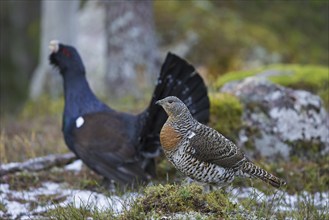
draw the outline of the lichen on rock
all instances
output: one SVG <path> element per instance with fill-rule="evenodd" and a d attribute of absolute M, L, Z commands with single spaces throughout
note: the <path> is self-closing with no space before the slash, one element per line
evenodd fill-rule
<path fill-rule="evenodd" d="M 249 153 L 258 154 L 267 157 L 276 158 L 272 156 L 279 156 L 288 159 L 292 154 L 296 153 L 295 146 L 301 146 L 301 143 L 307 143 L 308 147 L 301 149 L 300 156 L 309 158 L 314 156 L 314 153 L 320 155 L 329 152 L 329 140 L 328 133 L 329 131 L 328 114 L 324 108 L 320 97 L 309 92 L 301 90 L 295 90 L 272 83 L 265 78 L 255 76 L 239 81 L 234 81 L 226 84 L 221 88 L 221 92 L 231 93 L 239 98 L 244 107 L 242 119 L 247 128 L 241 129 L 239 135 L 239 142 L 243 145 L 252 143 L 255 147 L 255 151 Z M 258 131 L 256 135 L 249 132 L 250 130 L 254 131 Z M 319 151 L 314 152 L 313 145 Z"/>

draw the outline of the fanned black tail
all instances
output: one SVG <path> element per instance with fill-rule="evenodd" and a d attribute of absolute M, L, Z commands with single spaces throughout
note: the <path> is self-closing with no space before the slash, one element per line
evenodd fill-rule
<path fill-rule="evenodd" d="M 150 158 L 159 155 L 160 149 L 159 133 L 168 116 L 161 107 L 155 104 L 155 102 L 168 96 L 175 96 L 182 100 L 188 107 L 194 118 L 195 118 L 200 122 L 206 124 L 209 120 L 209 110 L 210 104 L 206 87 L 203 80 L 192 65 L 178 56 L 171 53 L 168 53 L 164 63 L 163 63 L 158 81 L 149 106 L 141 115 L 141 125 L 142 127 L 140 136 L 141 138 L 141 151 L 145 157 Z"/>

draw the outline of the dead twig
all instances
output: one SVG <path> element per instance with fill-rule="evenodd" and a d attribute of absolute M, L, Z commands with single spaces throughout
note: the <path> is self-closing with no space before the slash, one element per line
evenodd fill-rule
<path fill-rule="evenodd" d="M 52 167 L 57 166 L 63 166 L 68 164 L 72 162 L 78 158 L 72 153 L 67 153 L 65 154 L 53 154 L 43 157 L 34 158 L 20 163 L 17 162 L 5 164 L 1 164 L 0 167 L 0 177 L 11 173 L 20 172 L 25 170 L 28 171 L 35 171 L 46 170 Z"/>

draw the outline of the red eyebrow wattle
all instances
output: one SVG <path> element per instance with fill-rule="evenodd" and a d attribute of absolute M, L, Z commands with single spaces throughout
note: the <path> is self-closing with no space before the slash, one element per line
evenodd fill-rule
<path fill-rule="evenodd" d="M 62 52 L 65 56 L 70 57 L 71 55 L 70 51 L 65 48 L 63 48 Z"/>

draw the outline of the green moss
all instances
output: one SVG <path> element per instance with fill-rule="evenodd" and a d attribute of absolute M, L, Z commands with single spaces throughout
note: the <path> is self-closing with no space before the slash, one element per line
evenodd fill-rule
<path fill-rule="evenodd" d="M 5 204 L 1 201 L 0 202 L 0 211 L 5 212 L 3 213 L 7 212 L 7 209 Z"/>
<path fill-rule="evenodd" d="M 271 71 L 271 69 L 276 70 L 281 72 L 285 72 L 288 74 L 284 74 L 277 76 L 271 76 L 269 79 L 273 82 L 284 86 L 291 87 L 297 89 L 304 89 L 312 91 L 316 91 L 324 86 L 328 85 L 329 79 L 329 69 L 323 66 L 307 65 L 289 64 L 291 65 L 272 65 L 265 68 Z"/>
<path fill-rule="evenodd" d="M 220 217 L 227 217 L 229 211 L 234 209 L 235 205 L 230 202 L 226 195 L 219 191 L 216 191 L 208 193 L 203 193 L 203 189 L 201 186 L 194 184 L 182 186 L 180 185 L 160 185 L 148 187 L 146 187 L 144 196 L 136 200 L 129 211 L 125 212 L 121 217 L 124 219 L 140 219 L 149 217 L 149 213 L 157 213 L 160 215 L 183 212 L 184 213 L 190 212 L 207 213 L 211 213 L 215 216 Z"/>
<path fill-rule="evenodd" d="M 322 90 L 319 91 L 318 94 L 322 100 L 325 108 L 326 108 L 327 111 L 329 111 L 329 86 L 328 86 Z"/>
<path fill-rule="evenodd" d="M 223 75 L 217 78 L 217 79 L 214 83 L 214 87 L 218 89 L 219 88 L 220 88 L 225 84 L 232 81 L 236 81 L 241 80 L 250 76 L 253 76 L 260 72 L 263 69 L 261 68 L 258 69 L 241 71 L 234 71 L 226 73 Z"/>
<path fill-rule="evenodd" d="M 214 93 L 210 94 L 210 98 L 211 106 L 210 111 L 211 115 L 210 122 L 210 126 L 222 133 L 225 136 L 233 140 L 237 138 L 238 134 L 238 130 L 241 128 L 242 124 L 241 118 L 243 109 L 242 110 L 242 105 L 238 98 L 232 95 L 223 93 Z"/>
<path fill-rule="evenodd" d="M 237 80 L 241 80 L 247 77 L 251 76 L 267 71 L 278 71 L 287 74 L 282 74 L 275 76 L 269 77 L 269 80 L 277 84 L 295 89 L 300 89 L 312 92 L 320 96 L 324 102 L 324 106 L 329 110 L 329 71 L 328 67 L 312 65 L 284 64 L 278 64 L 276 65 L 272 65 L 252 70 L 246 71 L 242 71 L 230 72 L 224 75 L 219 77 L 214 84 L 214 87 L 218 89 L 228 82 Z"/>

